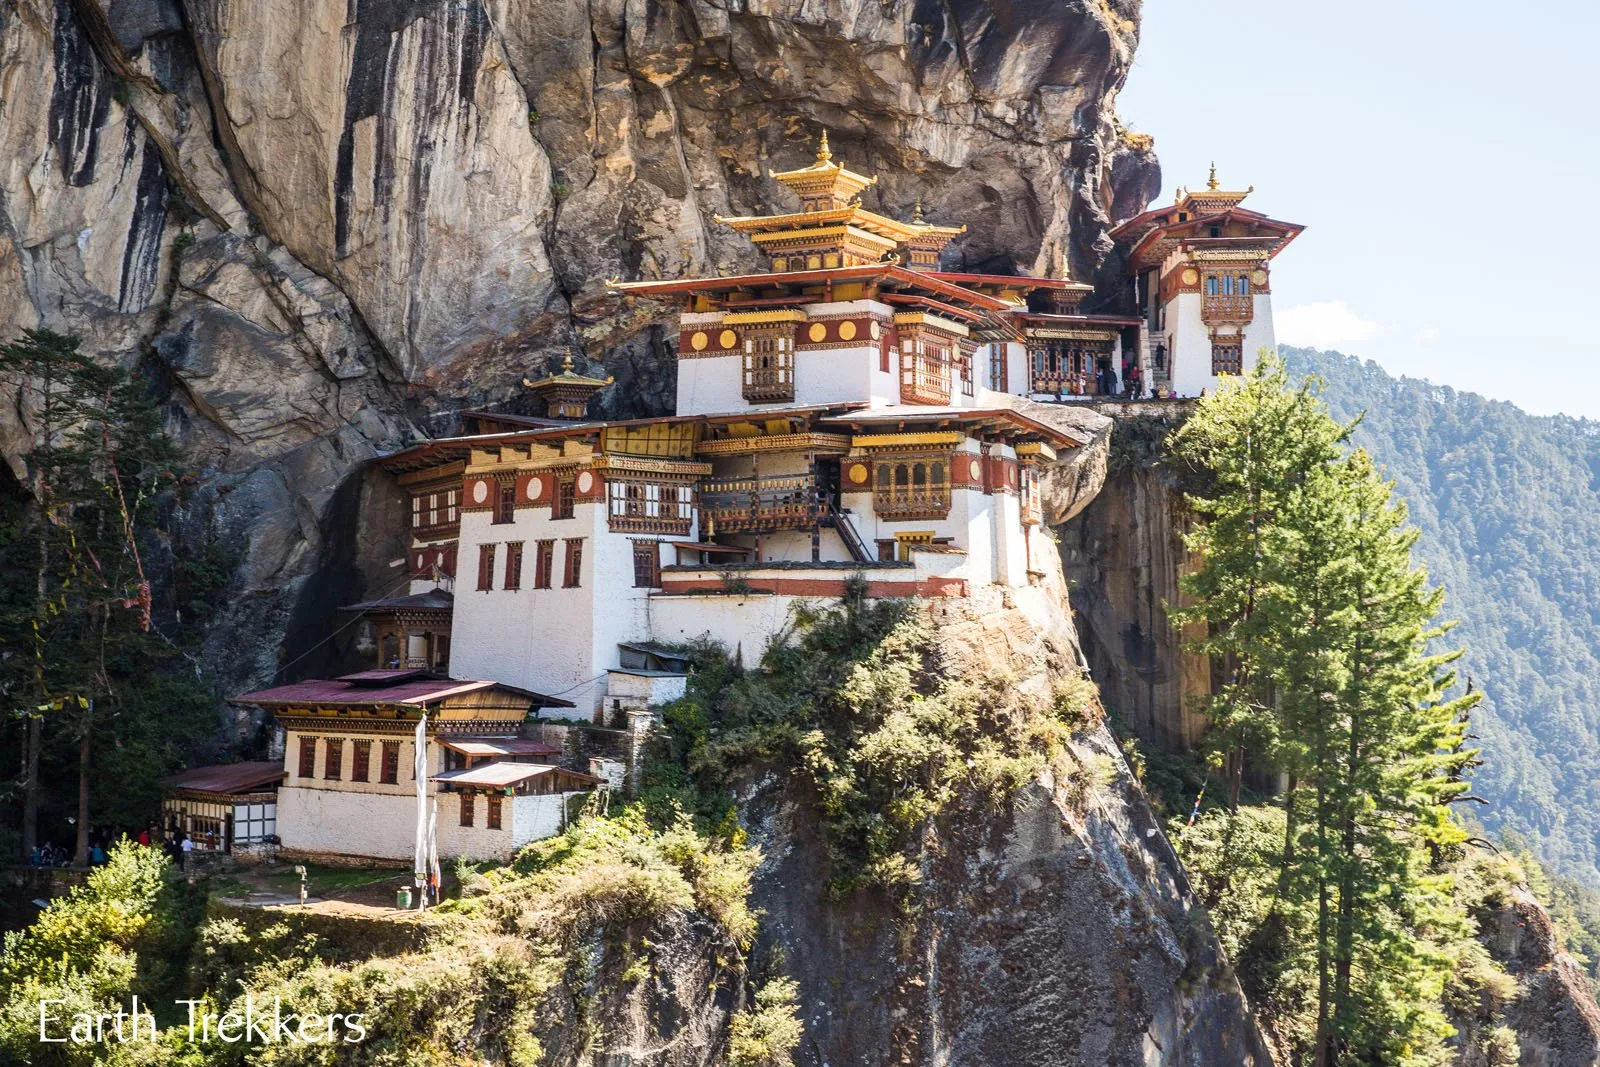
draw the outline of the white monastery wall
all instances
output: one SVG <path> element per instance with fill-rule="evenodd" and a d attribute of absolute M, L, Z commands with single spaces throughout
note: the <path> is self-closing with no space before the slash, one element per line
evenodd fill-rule
<path fill-rule="evenodd" d="M 487 828 L 487 798 L 481 795 L 474 797 L 473 826 L 460 826 L 462 793 L 444 792 L 438 795 L 436 840 L 441 858 L 463 857 L 472 861 L 507 858 L 513 848 L 514 830 L 513 797 L 502 797 L 501 829 Z"/>
<path fill-rule="evenodd" d="M 347 789 L 310 788 L 287 784 L 280 787 L 278 797 L 277 831 L 284 849 L 305 852 L 318 852 L 402 860 L 413 856 L 416 812 L 415 784 L 409 793 L 380 793 Z"/>
<path fill-rule="evenodd" d="M 650 605 L 653 640 L 665 644 L 683 644 L 700 637 L 707 637 L 723 645 L 731 655 L 739 655 L 747 666 L 759 662 L 770 637 L 788 625 L 792 605 L 798 598 L 780 595 L 756 594 L 745 596 L 721 594 L 654 596 Z"/>
<path fill-rule="evenodd" d="M 1211 373 L 1211 346 L 1208 332 L 1201 318 L 1202 297 L 1199 293 L 1181 292 L 1167 304 L 1165 317 L 1168 355 L 1172 386 L 1180 397 L 1195 397 L 1203 389 L 1215 393 L 1216 379 Z"/>
<path fill-rule="evenodd" d="M 678 376 L 676 413 L 680 415 L 727 413 L 747 410 L 753 406 L 742 396 L 742 357 L 736 354 L 709 356 L 682 358 L 677 361 Z"/>
<path fill-rule="evenodd" d="M 1244 332 L 1243 367 L 1247 374 L 1259 361 L 1260 350 L 1264 348 L 1273 353 L 1277 352 L 1270 293 L 1258 293 L 1253 294 L 1254 319 Z"/>
<path fill-rule="evenodd" d="M 592 682 L 603 670 L 594 663 L 596 619 L 604 613 L 597 609 L 597 558 L 604 558 L 603 568 L 615 569 L 614 557 L 598 542 L 613 537 L 606 528 L 603 503 L 579 502 L 571 519 L 551 520 L 549 508 L 517 509 L 513 523 L 493 524 L 489 512 L 474 511 L 462 514 L 460 569 L 464 579 L 458 586 L 452 623 L 450 673 L 454 678 L 498 681 L 573 700 L 581 714 L 588 714 L 603 694 L 603 681 Z M 563 588 L 565 539 L 582 537 L 584 544 L 579 588 Z M 525 547 L 520 590 L 504 590 L 505 543 L 521 540 Z M 534 589 L 536 542 L 543 539 L 555 540 L 550 589 Z M 490 592 L 476 589 L 478 547 L 485 542 L 498 544 Z M 627 561 L 627 588 L 632 586 L 631 554 Z M 613 575 L 606 589 L 613 597 L 617 589 Z"/>
<path fill-rule="evenodd" d="M 566 812 L 569 806 L 575 809 L 577 804 L 572 798 L 585 796 L 581 791 L 556 794 L 512 797 L 510 805 L 511 849 L 516 850 L 529 843 L 560 834 L 568 823 Z"/>
<path fill-rule="evenodd" d="M 879 358 L 877 346 L 873 344 L 847 348 L 802 349 L 796 353 L 795 400 L 781 405 L 762 404 L 752 405 L 755 409 L 794 406 L 810 406 L 857 401 L 869 397 L 876 403 L 880 402 L 878 397 L 872 395 L 872 380 Z M 883 396 L 881 403 L 892 403 L 888 396 Z"/>

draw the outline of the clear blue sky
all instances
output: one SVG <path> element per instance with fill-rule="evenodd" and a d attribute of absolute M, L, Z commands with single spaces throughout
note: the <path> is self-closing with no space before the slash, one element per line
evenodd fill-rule
<path fill-rule="evenodd" d="M 1309 228 L 1276 262 L 1272 287 L 1279 339 L 1371 358 L 1388 370 L 1512 401 L 1530 411 L 1600 417 L 1600 301 L 1594 264 L 1600 253 L 1600 80 L 1600 1 L 1554 0 L 1542 5 L 1511 5 L 1485 0 L 1350 0 L 1335 4 L 1295 0 L 1145 0 L 1139 49 L 1118 109 L 1131 128 L 1154 135 L 1168 198 L 1179 183 L 1200 187 L 1214 158 L 1225 188 L 1257 187 L 1246 205 Z"/>

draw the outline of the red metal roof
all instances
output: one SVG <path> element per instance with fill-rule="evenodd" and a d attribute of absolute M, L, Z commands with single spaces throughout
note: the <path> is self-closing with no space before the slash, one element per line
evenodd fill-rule
<path fill-rule="evenodd" d="M 275 785 L 285 777 L 284 765 L 276 761 L 251 761 L 194 768 L 161 780 L 161 784 L 167 788 L 223 794 L 238 794 L 262 791 L 265 787 Z"/>
<path fill-rule="evenodd" d="M 441 701 L 449 697 L 496 687 L 527 698 L 540 707 L 575 707 L 572 702 L 492 681 L 459 681 L 426 677 L 387 685 L 357 684 L 341 680 L 309 680 L 252 692 L 234 698 L 234 702 L 254 704 L 265 707 L 312 705 L 404 705 L 420 707 Z M 380 674 L 386 672 L 361 672 L 365 674 Z"/>

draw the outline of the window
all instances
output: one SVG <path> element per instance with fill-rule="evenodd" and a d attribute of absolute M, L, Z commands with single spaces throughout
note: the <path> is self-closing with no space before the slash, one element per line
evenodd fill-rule
<path fill-rule="evenodd" d="M 446 524 L 454 524 L 458 522 L 459 489 L 449 489 L 445 495 L 446 512 L 445 519 Z"/>
<path fill-rule="evenodd" d="M 563 588 L 575 588 L 580 586 L 582 563 L 583 538 L 565 540 L 565 555 Z"/>
<path fill-rule="evenodd" d="M 412 529 L 420 529 L 427 525 L 427 521 L 425 509 L 425 499 L 421 494 L 412 496 L 411 500 L 412 506 Z"/>
<path fill-rule="evenodd" d="M 496 524 L 508 524 L 513 522 L 515 517 L 514 513 L 516 494 L 516 487 L 514 483 L 503 483 L 498 486 L 492 522 Z"/>
<path fill-rule="evenodd" d="M 693 488 L 688 485 L 613 480 L 608 483 L 608 524 L 610 529 L 617 530 L 688 535 L 693 509 Z"/>
<path fill-rule="evenodd" d="M 475 794 L 463 791 L 460 795 L 460 810 L 459 825 L 465 827 L 472 827 L 474 823 L 474 808 Z"/>
<path fill-rule="evenodd" d="M 772 401 L 793 399 L 795 391 L 793 339 L 786 330 L 765 330 L 748 332 L 744 340 L 743 367 L 743 397 L 751 401 Z"/>
<path fill-rule="evenodd" d="M 574 516 L 575 498 L 575 478 L 568 477 L 558 479 L 552 510 L 552 519 L 569 519 Z"/>
<path fill-rule="evenodd" d="M 1242 275 L 1237 278 L 1237 293 L 1242 296 L 1250 294 L 1250 280 L 1248 276 Z"/>
<path fill-rule="evenodd" d="M 1227 344 L 1220 344 L 1214 342 L 1212 346 L 1212 375 L 1232 374 L 1237 375 L 1242 374 L 1242 347 L 1239 343 Z"/>
<path fill-rule="evenodd" d="M 498 795 L 489 795 L 486 799 L 486 825 L 488 829 L 497 830 L 502 828 L 501 814 L 502 808 L 502 797 Z"/>
<path fill-rule="evenodd" d="M 303 736 L 299 740 L 299 754 L 298 777 L 308 779 L 313 778 L 315 774 L 316 738 Z"/>
<path fill-rule="evenodd" d="M 381 752 L 380 779 L 381 784 L 398 784 L 400 741 L 383 741 Z"/>
<path fill-rule="evenodd" d="M 1219 294 L 1219 282 L 1217 276 L 1208 274 L 1205 280 L 1206 291 L 1206 295 L 1215 296 Z"/>
<path fill-rule="evenodd" d="M 369 782 L 371 740 L 352 740 L 352 759 L 351 782 Z"/>
<path fill-rule="evenodd" d="M 1209 228 L 1209 236 L 1212 238 L 1221 238 L 1221 231 L 1220 227 L 1213 226 Z"/>
<path fill-rule="evenodd" d="M 876 464 L 874 509 L 878 516 L 890 521 L 911 518 L 944 517 L 949 513 L 950 499 L 946 458 L 907 458 L 887 459 Z"/>
<path fill-rule="evenodd" d="M 1224 295 L 1234 295 L 1236 281 L 1235 276 L 1229 275 L 1224 277 Z"/>
<path fill-rule="evenodd" d="M 974 394 L 973 350 L 969 347 L 963 346 L 959 354 L 959 372 L 963 395 L 971 396 Z"/>
<path fill-rule="evenodd" d="M 503 589 L 514 590 L 520 589 L 523 563 L 523 542 L 513 542 L 507 544 Z"/>
<path fill-rule="evenodd" d="M 536 546 L 534 589 L 547 589 L 551 588 L 553 564 L 554 540 L 539 540 Z"/>
<path fill-rule="evenodd" d="M 638 588 L 654 588 L 660 586 L 659 544 L 652 540 L 647 541 L 635 540 L 633 546 L 634 586 Z"/>
<path fill-rule="evenodd" d="M 495 559 L 496 546 L 492 544 L 479 545 L 478 581 L 477 589 L 481 591 L 487 591 L 492 589 L 492 576 Z"/>
<path fill-rule="evenodd" d="M 1003 391 L 1007 390 L 1006 357 L 1007 349 L 1004 343 L 992 343 L 989 347 L 989 387 L 994 390 Z"/>
<path fill-rule="evenodd" d="M 342 778 L 343 764 L 344 740 L 337 738 L 329 738 L 326 742 L 324 758 L 323 776 L 324 780 L 338 780 Z"/>

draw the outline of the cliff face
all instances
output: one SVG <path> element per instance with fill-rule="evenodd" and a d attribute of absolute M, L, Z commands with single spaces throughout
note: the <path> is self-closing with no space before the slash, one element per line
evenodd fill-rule
<path fill-rule="evenodd" d="M 984 804 L 960 806 L 929 825 L 920 845 L 921 883 L 909 915 L 867 896 L 832 903 L 818 894 L 830 875 L 809 799 L 770 774 L 740 799 L 753 837 L 768 858 L 757 874 L 752 903 L 765 911 L 762 937 L 799 983 L 807 1030 L 796 1060 L 804 1065 L 888 1063 L 974 1065 L 1004 1062 L 1154 1067 L 1268 1066 L 1273 1062 L 1172 850 L 1104 724 L 1076 734 L 1065 773 L 1047 773 L 998 809 Z M 1057 567 L 1047 562 L 1044 585 L 933 605 L 940 669 L 955 678 L 1003 675 L 1020 692 L 1048 701 L 1052 680 L 1074 671 L 1081 657 Z"/>
<path fill-rule="evenodd" d="M 1204 718 L 1195 710 L 1195 700 L 1210 691 L 1210 664 L 1182 650 L 1182 638 L 1168 620 L 1164 605 L 1180 603 L 1178 580 L 1191 561 L 1181 538 L 1187 518 L 1171 473 L 1156 467 L 1165 433 L 1180 421 L 1184 408 L 1177 405 L 1145 406 L 1119 414 L 1111 448 L 1112 468 L 1099 492 L 1059 530 L 1061 563 L 1071 587 L 1071 601 L 1087 661 L 1107 706 L 1131 731 L 1174 752 L 1192 745 L 1203 732 Z"/>
<path fill-rule="evenodd" d="M 170 389 L 172 425 L 201 475 L 192 523 L 248 547 L 225 644 L 259 652 L 218 658 L 240 685 L 265 676 L 310 579 L 337 557 L 339 489 L 364 461 L 421 433 L 448 430 L 461 405 L 512 398 L 523 375 L 570 351 L 616 375 L 612 413 L 662 411 L 671 403 L 671 354 L 659 307 L 623 307 L 603 293 L 605 278 L 705 273 L 754 266 L 754 249 L 711 219 L 775 206 L 768 170 L 806 162 L 820 126 L 852 167 L 882 175 L 868 206 L 903 216 L 920 197 L 931 218 L 969 224 L 956 266 L 1056 271 L 1066 257 L 1083 277 L 1105 268 L 1108 223 L 1141 207 L 1159 181 L 1155 162 L 1122 131 L 1112 106 L 1135 45 L 1138 0 L 978 2 L 619 0 L 238 3 L 216 0 L 11 0 L 0 8 L 0 337 L 37 325 L 77 334 L 100 359 L 150 368 Z M 13 403 L 0 414 L 0 443 L 14 468 L 22 440 Z"/>

